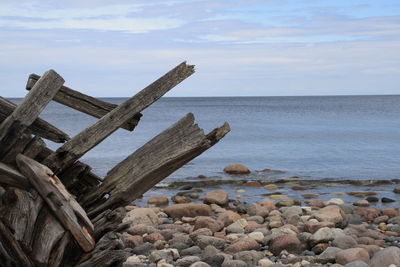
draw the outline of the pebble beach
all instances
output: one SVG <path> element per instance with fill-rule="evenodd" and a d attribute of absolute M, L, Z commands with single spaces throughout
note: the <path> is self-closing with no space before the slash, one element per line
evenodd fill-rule
<path fill-rule="evenodd" d="M 372 191 L 342 191 L 342 195 L 351 195 L 359 200 L 350 202 L 343 200 L 341 194 L 328 200 L 322 200 L 316 195 L 310 194 L 307 200 L 291 199 L 280 194 L 270 194 L 264 200 L 248 203 L 239 197 L 250 187 L 261 187 L 272 192 L 279 192 L 279 187 L 274 184 L 263 185 L 258 182 L 249 181 L 247 185 L 238 186 L 234 195 L 222 189 L 201 190 L 187 186 L 171 197 L 163 196 L 153 196 L 125 207 L 128 213 L 122 222 L 127 225 L 121 233 L 124 247 L 131 255 L 123 265 L 124 267 L 143 266 L 157 266 L 161 267 L 178 266 L 204 267 L 209 266 L 268 266 L 272 267 L 305 266 L 359 267 L 366 266 L 383 267 L 388 266 L 393 267 L 400 266 L 400 209 L 395 207 L 396 200 L 379 195 Z M 224 171 L 233 175 L 244 174 L 248 171 L 244 165 L 234 164 L 226 167 Z M 308 191 L 300 185 L 292 185 L 292 191 L 303 191 L 304 196 Z M 400 194 L 400 187 L 393 187 L 391 194 Z M 391 203 L 391 207 L 385 207 L 383 203 Z"/>

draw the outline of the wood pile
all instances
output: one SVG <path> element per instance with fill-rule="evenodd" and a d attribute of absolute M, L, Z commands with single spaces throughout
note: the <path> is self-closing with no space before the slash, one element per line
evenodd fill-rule
<path fill-rule="evenodd" d="M 215 144 L 227 134 L 230 129 L 227 123 L 207 134 L 194 123 L 194 115 L 190 113 L 152 139 L 110 170 L 104 178 L 99 177 L 91 171 L 91 167 L 78 160 L 86 153 L 119 128 L 133 131 L 140 121 L 142 111 L 156 101 L 175 86 L 194 73 L 194 67 L 183 62 L 160 78 L 120 105 L 116 105 L 88 96 L 63 85 L 65 80 L 53 70 L 49 70 L 41 76 L 30 74 L 26 88 L 29 92 L 18 106 L 4 98 L 0 97 L 0 266 L 121 266 L 128 256 L 123 245 L 120 232 L 128 226 L 122 222 L 126 212 L 124 207 L 182 166 Z M 51 100 L 55 101 L 97 118 L 96 122 L 72 138 L 58 128 L 39 118 L 41 112 Z M 63 144 L 55 151 L 47 148 L 44 139 Z"/>

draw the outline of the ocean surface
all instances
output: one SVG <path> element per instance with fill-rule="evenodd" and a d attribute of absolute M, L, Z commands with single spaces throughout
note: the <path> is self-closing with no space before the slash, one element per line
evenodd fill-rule
<path fill-rule="evenodd" d="M 189 112 L 194 113 L 197 122 L 206 133 L 228 121 L 232 130 L 223 140 L 163 181 L 161 186 L 178 181 L 182 182 L 199 181 L 198 175 L 204 175 L 213 180 L 266 180 L 283 179 L 293 177 L 300 180 L 320 180 L 327 179 L 342 182 L 352 180 L 381 180 L 400 179 L 400 94 L 390 96 L 341 96 L 261 97 L 163 98 L 144 111 L 142 119 L 136 129 L 132 132 L 120 129 L 83 157 L 83 161 L 92 166 L 96 174 L 103 176 L 117 163 Z M 97 120 L 53 101 L 40 116 L 72 136 Z M 252 169 L 252 174 L 238 177 L 224 174 L 223 167 L 232 163 L 241 163 Z M 103 100 L 118 104 L 126 98 L 104 98 Z M 256 172 L 265 168 L 278 170 L 272 173 Z M 55 149 L 60 145 L 49 142 L 51 148 Z M 347 190 L 345 185 L 341 190 Z"/>

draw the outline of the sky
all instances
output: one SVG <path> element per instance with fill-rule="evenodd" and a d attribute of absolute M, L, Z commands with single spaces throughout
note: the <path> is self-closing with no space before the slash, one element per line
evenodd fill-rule
<path fill-rule="evenodd" d="M 28 1 L 0 0 L 0 95 L 7 97 L 21 97 L 26 94 L 25 85 L 29 73 L 43 74 L 47 69 L 55 69 L 66 81 L 64 85 L 93 96 L 112 97 L 133 95 L 183 61 L 196 65 L 196 73 L 170 91 L 166 96 L 256 96 L 400 94 L 400 0 L 245 0 L 146 0 L 116 1 L 90 0 Z"/>

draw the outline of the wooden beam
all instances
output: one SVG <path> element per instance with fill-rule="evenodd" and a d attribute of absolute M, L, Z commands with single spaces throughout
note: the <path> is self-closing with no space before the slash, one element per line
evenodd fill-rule
<path fill-rule="evenodd" d="M 194 67 L 183 62 L 179 65 L 132 97 L 108 113 L 94 124 L 83 131 L 64 144 L 54 153 L 47 158 L 43 163 L 49 167 L 57 174 L 64 169 L 73 163 L 91 149 L 115 131 L 134 114 L 139 113 L 157 100 L 171 89 L 189 76 L 194 73 Z"/>
<path fill-rule="evenodd" d="M 9 186 L 16 187 L 27 190 L 31 187 L 29 180 L 22 174 L 16 169 L 10 165 L 5 164 L 1 162 L 0 163 L 0 184 Z"/>
<path fill-rule="evenodd" d="M 60 88 L 64 82 L 63 78 L 54 71 L 49 69 L 35 85 L 23 100 L 5 120 L 0 125 L 0 159 L 2 159 L 13 147 L 18 139 L 24 132 L 38 117 L 41 112 L 54 96 Z"/>
<path fill-rule="evenodd" d="M 62 143 L 70 139 L 68 135 L 56 127 L 49 123 L 44 120 L 38 118 L 28 127 L 32 132 L 32 133 L 43 138 L 50 140 L 57 143 Z M 0 96 L 0 123 L 5 120 L 8 116 L 12 114 L 17 105 L 4 98 Z"/>
<path fill-rule="evenodd" d="M 81 202 L 88 211 L 89 217 L 93 217 L 107 209 L 113 209 L 119 206 L 127 204 L 140 196 L 173 172 L 215 144 L 227 134 L 230 130 L 229 126 L 226 122 L 223 126 L 215 129 L 207 135 L 194 123 L 194 118 L 193 114 L 189 113 L 175 124 L 161 133 L 118 164 L 108 173 L 101 185 L 90 193 L 83 197 Z M 108 194 L 107 200 L 103 197 Z"/>
<path fill-rule="evenodd" d="M 55 95 L 54 100 L 62 104 L 87 114 L 97 118 L 101 118 L 118 106 L 115 104 L 109 103 L 93 97 L 84 94 L 65 86 L 62 86 L 58 93 Z M 133 114 L 131 118 L 120 127 L 132 132 L 137 125 L 142 115 L 143 114 L 137 113 L 138 114 Z M 40 76 L 36 74 L 31 74 L 28 79 L 26 87 L 29 91 L 40 78 Z"/>
<path fill-rule="evenodd" d="M 19 154 L 16 159 L 17 164 L 21 172 L 29 179 L 31 183 L 39 193 L 47 204 L 49 208 L 65 228 L 70 231 L 73 237 L 85 252 L 91 251 L 95 247 L 95 242 L 92 234 L 94 229 L 91 222 L 82 208 L 76 201 L 72 195 L 70 195 L 61 182 L 52 172 L 49 168 L 21 154 Z"/>

